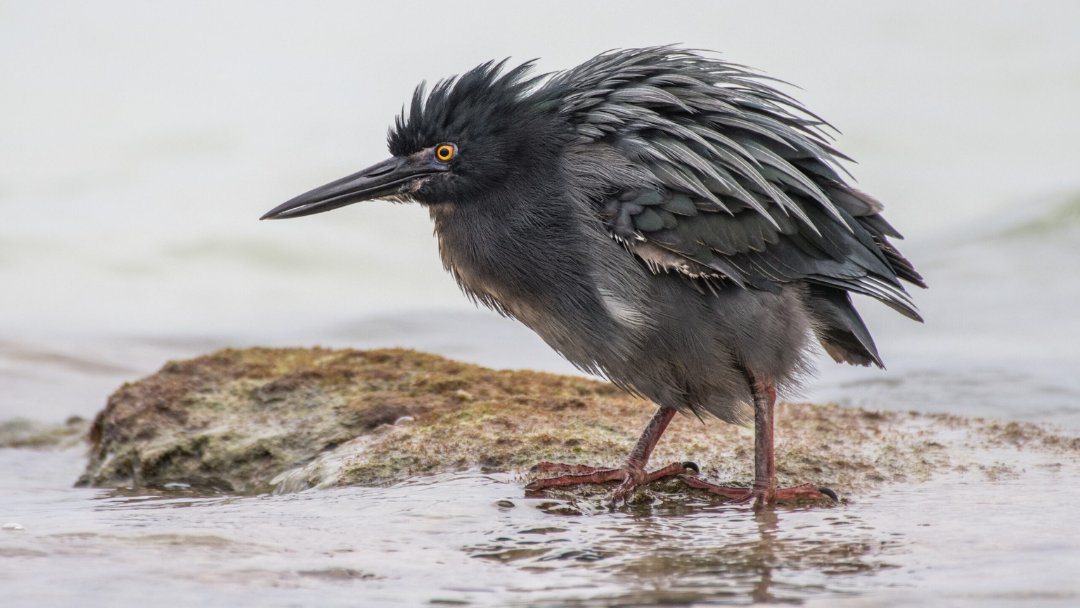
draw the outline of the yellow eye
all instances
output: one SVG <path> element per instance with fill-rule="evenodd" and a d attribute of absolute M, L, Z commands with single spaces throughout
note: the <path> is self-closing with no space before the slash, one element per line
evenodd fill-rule
<path fill-rule="evenodd" d="M 445 163 L 455 157 L 457 150 L 455 144 L 444 143 L 446 144 L 439 144 L 435 149 L 435 155 L 437 159 Z"/>

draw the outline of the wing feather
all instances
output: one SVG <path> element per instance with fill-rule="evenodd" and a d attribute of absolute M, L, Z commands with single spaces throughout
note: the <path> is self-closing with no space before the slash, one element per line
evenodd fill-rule
<path fill-rule="evenodd" d="M 922 278 L 888 239 L 901 236 L 881 215 L 881 204 L 845 183 L 844 155 L 834 149 L 824 129 L 829 125 L 770 84 L 772 80 L 741 66 L 669 46 L 604 53 L 574 69 L 552 76 L 536 94 L 559 100 L 561 111 L 575 131 L 578 146 L 614 153 L 644 178 L 604 184 L 593 203 L 607 230 L 655 272 L 679 272 L 693 279 L 773 291 L 785 283 L 802 282 L 822 286 L 818 298 L 835 308 L 845 302 L 827 289 L 865 294 L 879 299 L 912 319 L 920 316 L 900 280 L 923 286 Z M 865 342 L 856 322 L 846 319 L 850 339 L 866 344 L 877 362 L 872 343 Z"/>

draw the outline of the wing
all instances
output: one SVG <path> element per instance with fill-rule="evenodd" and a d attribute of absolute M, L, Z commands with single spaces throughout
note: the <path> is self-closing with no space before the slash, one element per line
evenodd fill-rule
<path fill-rule="evenodd" d="M 835 301 L 836 289 L 851 306 L 846 291 L 873 296 L 914 320 L 921 318 L 899 279 L 923 286 L 922 278 L 887 239 L 901 236 L 880 216 L 881 204 L 847 185 L 837 161 L 847 158 L 830 146 L 825 123 L 767 83 L 767 79 L 742 67 L 670 47 L 609 52 L 549 80 L 540 93 L 563 96 L 562 112 L 575 129 L 581 147 L 600 149 L 636 171 L 635 179 L 626 179 L 627 171 L 603 171 L 607 183 L 595 189 L 594 205 L 609 232 L 655 272 L 678 272 L 705 282 L 725 282 L 752 289 L 775 290 L 785 283 L 801 281 L 817 287 L 823 302 Z M 856 315 L 845 331 L 868 334 Z"/>

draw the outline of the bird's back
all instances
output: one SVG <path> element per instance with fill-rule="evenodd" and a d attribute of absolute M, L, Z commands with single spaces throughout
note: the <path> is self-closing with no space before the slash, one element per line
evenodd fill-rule
<path fill-rule="evenodd" d="M 864 365 L 882 363 L 873 340 L 852 304 L 849 293 L 871 295 L 914 320 L 920 318 L 900 280 L 922 286 L 922 278 L 888 240 L 900 236 L 881 216 L 881 205 L 848 185 L 838 161 L 846 158 L 830 146 L 823 122 L 745 68 L 670 47 L 609 52 L 553 77 L 528 94 L 533 106 L 549 108 L 566 142 L 552 162 L 515 178 L 514 190 L 490 195 L 483 205 L 432 208 L 444 261 L 467 293 L 483 303 L 522 320 L 574 363 L 665 405 L 735 420 L 742 411 L 736 404 L 747 401 L 746 373 L 767 377 L 781 385 L 793 383 L 801 371 L 810 336 L 815 336 L 835 360 Z"/>
<path fill-rule="evenodd" d="M 832 147 L 821 120 L 746 68 L 670 47 L 658 47 L 606 53 L 555 77 L 537 95 L 563 99 L 561 111 L 574 126 L 581 156 L 604 155 L 608 166 L 622 162 L 627 170 L 609 172 L 591 203 L 609 233 L 655 273 L 675 272 L 690 278 L 706 291 L 733 287 L 775 292 L 784 286 L 803 285 L 804 299 L 825 350 L 838 361 L 881 365 L 881 359 L 848 294 L 859 293 L 875 297 L 910 318 L 921 319 L 900 280 L 924 287 L 922 278 L 889 240 L 901 236 L 881 215 L 882 205 L 847 184 L 839 161 L 847 158 Z"/>

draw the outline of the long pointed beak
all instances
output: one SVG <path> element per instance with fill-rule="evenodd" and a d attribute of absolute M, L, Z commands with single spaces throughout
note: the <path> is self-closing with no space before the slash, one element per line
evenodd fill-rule
<path fill-rule="evenodd" d="M 325 212 L 358 202 L 403 193 L 407 188 L 409 183 L 418 178 L 446 169 L 416 155 L 407 157 L 393 157 L 361 171 L 309 191 L 278 206 L 263 215 L 260 219 L 287 219 Z"/>

